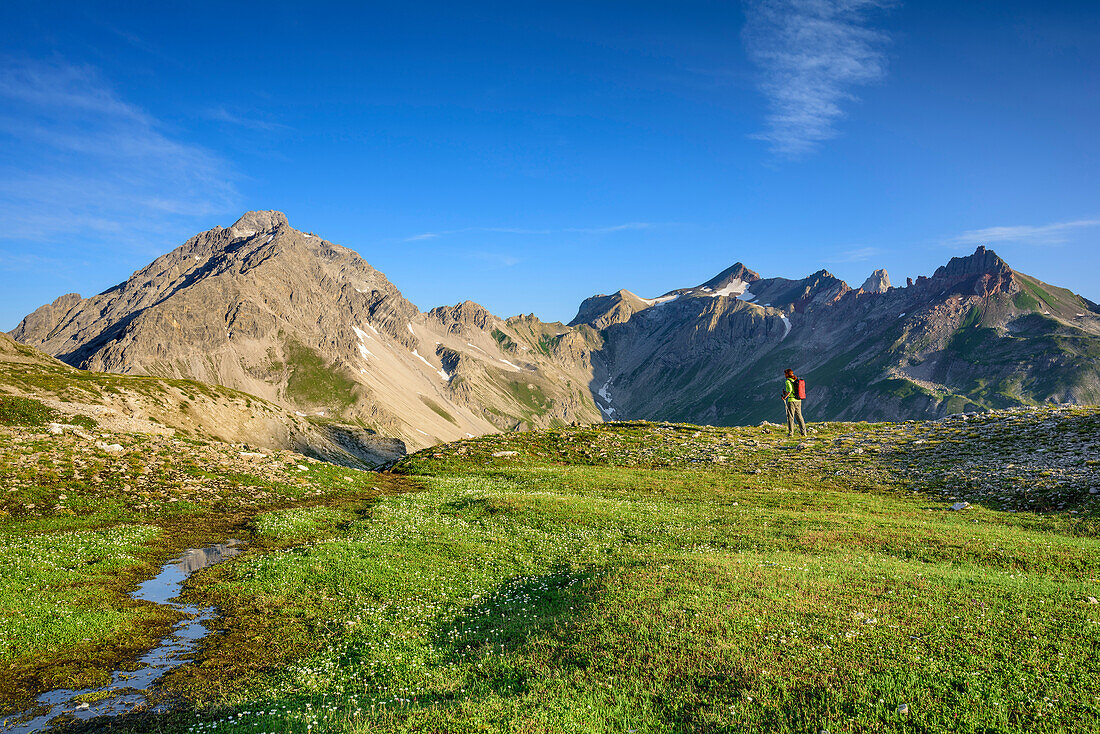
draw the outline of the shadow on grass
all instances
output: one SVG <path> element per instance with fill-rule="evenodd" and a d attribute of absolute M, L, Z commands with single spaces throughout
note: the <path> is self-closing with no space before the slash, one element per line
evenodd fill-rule
<path fill-rule="evenodd" d="M 462 702 L 467 704 L 488 698 L 521 694 L 528 690 L 535 673 L 528 667 L 512 662 L 537 639 L 547 642 L 564 655 L 553 658 L 556 671 L 587 667 L 589 663 L 582 647 L 569 638 L 574 621 L 585 614 L 597 592 L 593 587 L 595 572 L 559 567 L 543 575 L 513 577 L 453 617 L 428 631 L 429 644 L 436 650 L 440 667 L 453 665 L 462 668 L 461 680 L 445 690 L 431 690 L 386 709 L 392 718 L 413 718 L 427 709 L 445 709 Z M 231 720 L 241 708 L 254 711 L 276 708 L 285 711 L 307 710 L 310 703 L 315 706 L 319 696 L 304 695 L 258 701 L 219 711 L 204 710 L 187 701 L 177 702 L 171 709 L 159 712 L 136 712 L 113 717 L 79 721 L 59 722 L 51 731 L 78 734 L 97 732 L 183 732 L 207 722 Z M 243 675 L 234 684 L 247 685 L 250 676 L 262 671 L 253 661 L 239 660 L 235 671 Z M 270 722 L 280 731 L 306 730 L 289 721 Z M 216 698 L 230 693 L 231 685 L 204 690 Z M 207 657 L 192 664 L 195 674 L 208 667 L 213 659 Z M 238 638 L 231 627 L 221 633 L 230 640 Z M 345 664 L 357 664 L 355 660 L 345 660 Z"/>

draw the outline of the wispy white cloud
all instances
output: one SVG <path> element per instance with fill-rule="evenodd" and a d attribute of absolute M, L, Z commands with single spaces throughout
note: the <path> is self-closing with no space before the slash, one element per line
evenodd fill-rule
<path fill-rule="evenodd" d="M 813 150 L 822 142 L 837 135 L 835 124 L 845 114 L 841 104 L 856 100 L 851 88 L 883 78 L 886 72 L 886 57 L 883 49 L 889 39 L 885 33 L 870 26 L 867 12 L 893 5 L 892 0 L 745 0 L 746 22 L 742 38 L 750 58 L 761 70 L 760 88 L 769 101 L 766 130 L 753 137 L 769 142 L 773 152 L 788 157 L 796 157 Z"/>
<path fill-rule="evenodd" d="M 269 131 L 291 130 L 292 128 L 285 124 L 250 116 L 239 114 L 222 106 L 206 110 L 205 115 L 208 119 L 254 130 Z"/>
<path fill-rule="evenodd" d="M 840 252 L 827 259 L 826 262 L 833 264 L 861 262 L 868 260 L 878 255 L 882 251 L 876 247 L 864 247 Z"/>
<path fill-rule="evenodd" d="M 653 223 L 645 222 L 632 222 L 621 224 L 602 227 L 584 228 L 571 228 L 564 231 L 591 234 L 601 234 L 632 230 L 638 230 L 647 229 L 653 227 Z"/>
<path fill-rule="evenodd" d="M 949 239 L 948 244 L 969 246 L 999 242 L 1014 242 L 1039 245 L 1054 245 L 1069 241 L 1073 232 L 1100 226 L 1100 219 L 1083 219 L 1035 226 L 1029 225 L 997 226 L 967 231 Z"/>
<path fill-rule="evenodd" d="M 5 224 L 0 239 L 49 242 L 72 241 L 74 234 L 116 245 L 139 245 L 192 231 L 195 218 L 234 211 L 239 199 L 230 165 L 210 151 L 178 139 L 145 110 L 122 99 L 94 68 L 63 63 L 10 62 L 0 64 L 0 185 L 0 220 Z"/>
<path fill-rule="evenodd" d="M 427 232 L 408 237 L 403 241 L 410 242 L 421 241 L 433 239 L 437 238 L 441 235 L 439 233 Z"/>

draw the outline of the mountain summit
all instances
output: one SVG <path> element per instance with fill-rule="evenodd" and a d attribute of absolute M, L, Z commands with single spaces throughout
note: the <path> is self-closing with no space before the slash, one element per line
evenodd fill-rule
<path fill-rule="evenodd" d="M 888 273 L 885 269 L 877 269 L 867 279 L 861 287 L 860 290 L 866 293 L 884 293 L 890 289 L 891 285 Z"/>
<path fill-rule="evenodd" d="M 338 417 L 402 439 L 414 447 L 502 429 L 599 419 L 593 400 L 576 389 L 588 380 L 575 367 L 587 363 L 584 336 L 529 318 L 501 320 L 471 302 L 421 313 L 379 272 L 351 250 L 292 228 L 281 211 L 247 212 L 228 229 L 217 227 L 199 234 L 102 294 L 86 299 L 70 293 L 28 315 L 11 334 L 17 339 L 85 369 L 199 379 L 232 387 L 284 404 L 319 421 Z"/>
<path fill-rule="evenodd" d="M 356 252 L 293 228 L 280 211 L 247 212 L 231 226 L 202 232 L 102 294 L 86 299 L 70 293 L 26 316 L 12 336 L 83 369 L 197 379 L 239 389 L 283 405 L 314 422 L 338 420 L 401 439 L 413 447 L 491 431 L 627 418 L 734 424 L 781 418 L 777 378 L 789 366 L 810 383 L 807 411 L 812 419 L 898 419 L 1042 403 L 1100 403 L 1100 309 L 1083 298 L 1014 270 L 991 250 L 981 248 L 901 287 L 892 287 L 886 271 L 876 271 L 857 290 L 824 269 L 797 280 L 762 276 L 738 262 L 697 286 L 682 287 L 648 299 L 624 289 L 586 299 L 569 325 L 543 323 L 531 316 L 502 319 L 470 301 L 421 312 Z"/>

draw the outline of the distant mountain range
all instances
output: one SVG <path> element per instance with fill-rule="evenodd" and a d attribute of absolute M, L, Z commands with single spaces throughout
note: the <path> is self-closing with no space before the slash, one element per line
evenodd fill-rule
<path fill-rule="evenodd" d="M 700 286 L 672 291 L 656 299 L 643 299 L 627 291 L 586 299 L 572 325 L 588 325 L 600 332 L 604 343 L 597 360 L 604 382 L 595 392 L 606 415 L 724 424 L 775 420 L 781 409 L 778 376 L 789 366 L 809 383 L 806 411 L 815 420 L 885 420 L 919 418 L 1044 402 L 1094 404 L 1100 401 L 1100 309 L 1086 299 L 1013 270 L 993 252 L 980 247 L 971 256 L 953 259 L 934 273 L 902 288 L 891 287 L 886 271 L 878 270 L 855 290 L 823 269 L 801 280 L 762 277 L 738 263 Z"/>
<path fill-rule="evenodd" d="M 293 228 L 279 211 L 248 212 L 232 226 L 202 232 L 104 293 L 85 299 L 66 294 L 24 318 L 11 336 L 81 369 L 195 379 L 224 385 L 279 403 L 315 423 L 350 423 L 421 446 L 491 431 L 613 419 L 679 420 L 713 424 L 741 424 L 782 417 L 778 378 L 787 366 L 808 380 L 810 395 L 804 410 L 811 420 L 921 418 L 1032 403 L 1100 403 L 1100 307 L 1079 296 L 1013 270 L 993 252 L 982 248 L 900 288 L 891 287 L 886 271 L 877 271 L 857 290 L 823 270 L 802 279 L 764 278 L 738 263 L 705 283 L 647 299 L 625 290 L 586 299 L 568 326 L 524 316 L 501 319 L 471 301 L 422 313 L 355 252 Z"/>

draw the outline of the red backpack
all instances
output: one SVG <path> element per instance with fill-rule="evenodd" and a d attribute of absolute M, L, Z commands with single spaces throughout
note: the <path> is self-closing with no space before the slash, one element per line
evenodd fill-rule
<path fill-rule="evenodd" d="M 796 398 L 801 400 L 806 398 L 806 384 L 804 379 L 798 379 L 796 382 Z"/>

